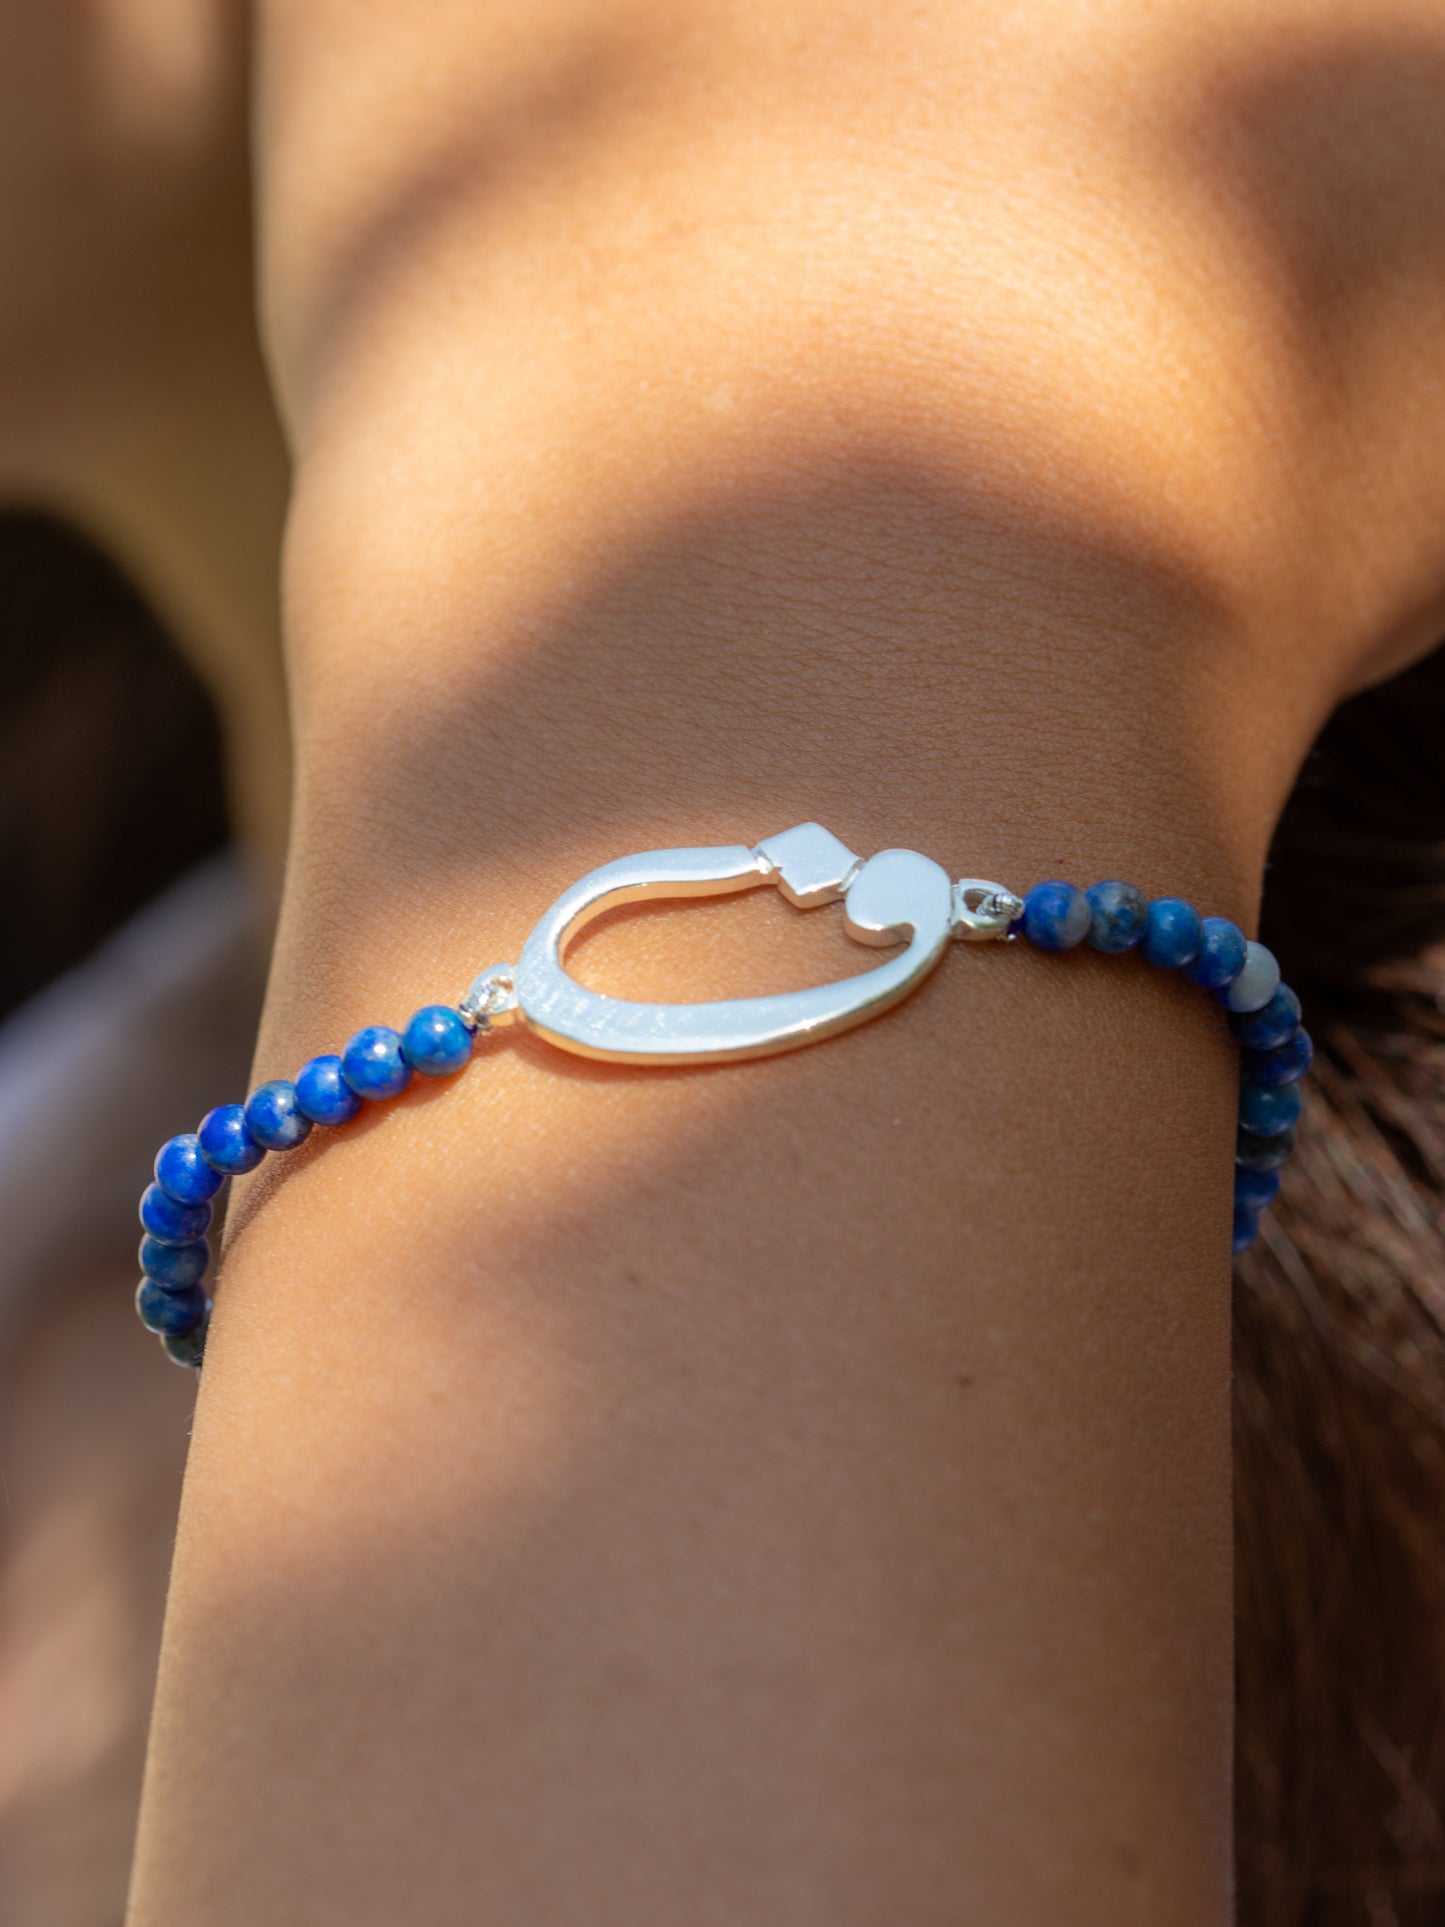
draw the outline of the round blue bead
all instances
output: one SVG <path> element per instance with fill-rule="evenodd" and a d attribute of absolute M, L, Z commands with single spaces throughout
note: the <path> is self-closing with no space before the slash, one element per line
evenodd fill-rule
<path fill-rule="evenodd" d="M 1301 1113 L 1302 1103 L 1298 1085 L 1293 1083 L 1275 1087 L 1263 1086 L 1245 1079 L 1240 1088 L 1239 1119 L 1244 1128 L 1258 1136 L 1277 1136 L 1296 1123 Z"/>
<path fill-rule="evenodd" d="M 1035 946 L 1048 951 L 1061 951 L 1077 946 L 1090 933 L 1093 915 L 1087 896 L 1070 883 L 1054 880 L 1037 884 L 1026 895 L 1021 921 L 1024 936 Z"/>
<path fill-rule="evenodd" d="M 295 1080 L 296 1097 L 301 1111 L 316 1124 L 328 1127 L 340 1126 L 354 1118 L 362 1108 L 362 1100 L 344 1079 L 341 1058 L 334 1054 L 315 1057 L 305 1065 Z"/>
<path fill-rule="evenodd" d="M 1295 1145 L 1296 1133 L 1293 1127 L 1272 1136 L 1262 1136 L 1242 1128 L 1237 1132 L 1236 1166 L 1255 1170 L 1274 1170 L 1283 1165 L 1288 1159 Z"/>
<path fill-rule="evenodd" d="M 185 1334 L 166 1334 L 161 1336 L 161 1348 L 175 1364 L 199 1371 L 202 1364 L 209 1321 L 208 1316 Z"/>
<path fill-rule="evenodd" d="M 411 1081 L 412 1069 L 402 1053 L 402 1039 L 396 1031 L 386 1026 L 369 1026 L 356 1033 L 346 1045 L 342 1058 L 343 1076 L 354 1092 L 363 1099 L 380 1100 L 398 1095 Z"/>
<path fill-rule="evenodd" d="M 215 1195 L 223 1181 L 222 1175 L 204 1157 L 198 1136 L 194 1133 L 185 1133 L 169 1140 L 160 1148 L 154 1167 L 156 1180 L 177 1202 L 188 1205 L 204 1204 Z"/>
<path fill-rule="evenodd" d="M 1149 963 L 1159 968 L 1182 968 L 1193 962 L 1199 953 L 1201 941 L 1201 920 L 1192 905 L 1179 898 L 1164 897 L 1153 900 L 1148 907 L 1146 926 L 1140 947 L 1142 954 Z"/>
<path fill-rule="evenodd" d="M 245 1108 L 246 1123 L 253 1137 L 270 1151 L 285 1151 L 295 1148 L 306 1139 L 312 1128 L 311 1121 L 298 1106 L 296 1086 L 288 1080 L 277 1079 L 263 1084 L 248 1098 Z"/>
<path fill-rule="evenodd" d="M 183 1244 L 200 1238 L 209 1227 L 213 1214 L 210 1202 L 194 1205 L 181 1205 L 158 1184 L 151 1184 L 143 1194 L 140 1203 L 140 1219 L 146 1231 L 161 1243 Z"/>
<path fill-rule="evenodd" d="M 1232 1250 L 1236 1255 L 1251 1247 L 1257 1238 L 1259 1229 L 1259 1214 L 1250 1211 L 1236 1209 L 1234 1213 L 1232 1233 Z"/>
<path fill-rule="evenodd" d="M 204 1292 L 196 1285 L 184 1291 L 172 1291 L 147 1278 L 142 1280 L 136 1295 L 136 1309 L 142 1324 L 149 1330 L 160 1335 L 181 1335 L 192 1330 L 206 1318 L 207 1302 Z"/>
<path fill-rule="evenodd" d="M 1273 1051 L 1290 1039 L 1300 1026 L 1301 1008 L 1298 996 L 1287 986 L 1281 985 L 1263 1007 L 1251 1012 L 1230 1014 L 1229 1025 L 1234 1037 L 1250 1050 Z"/>
<path fill-rule="evenodd" d="M 1308 1032 L 1298 1027 L 1284 1043 L 1272 1050 L 1245 1050 L 1241 1059 L 1242 1070 L 1252 1081 L 1264 1085 L 1280 1085 L 1296 1081 L 1306 1074 L 1313 1060 L 1313 1044 Z"/>
<path fill-rule="evenodd" d="M 1147 915 L 1147 902 L 1142 892 L 1133 885 L 1116 881 L 1103 881 L 1092 886 L 1085 894 L 1092 914 L 1086 940 L 1093 949 L 1106 954 L 1120 954 L 1134 948 L 1143 938 Z"/>
<path fill-rule="evenodd" d="M 310 1137 L 310 1121 L 297 1102 L 297 1089 L 288 1077 L 272 1077 L 272 1082 L 257 1086 L 247 1099 L 247 1128 L 258 1144 L 272 1150 L 294 1150 Z"/>
<path fill-rule="evenodd" d="M 255 1140 L 247 1126 L 244 1106 L 232 1103 L 220 1106 L 207 1113 L 199 1128 L 198 1136 L 202 1153 L 215 1169 L 227 1176 L 243 1175 L 257 1167 L 265 1155 L 264 1147 Z"/>
<path fill-rule="evenodd" d="M 1242 931 L 1230 919 L 1209 916 L 1202 919 L 1199 950 L 1192 963 L 1184 967 L 1186 977 L 1207 990 L 1217 991 L 1232 983 L 1242 973 L 1247 957 L 1247 941 Z"/>
<path fill-rule="evenodd" d="M 417 1071 L 425 1075 L 438 1077 L 451 1075 L 463 1069 L 471 1057 L 473 1037 L 457 1011 L 447 1006 L 433 1005 L 418 1010 L 409 1021 L 402 1039 L 402 1049 L 407 1062 Z"/>
<path fill-rule="evenodd" d="M 1281 1179 L 1278 1169 L 1258 1170 L 1236 1167 L 1234 1187 L 1234 1201 L 1237 1208 L 1258 1213 L 1272 1201 L 1279 1191 Z"/>
<path fill-rule="evenodd" d="M 183 1244 L 166 1244 L 148 1235 L 142 1239 L 139 1250 L 140 1267 L 146 1277 L 170 1290 L 185 1290 L 200 1283 L 209 1265 L 210 1249 L 208 1242 L 203 1239 Z"/>
<path fill-rule="evenodd" d="M 1215 997 L 1232 1013 L 1253 1013 L 1267 1005 L 1280 985 L 1280 972 L 1277 960 L 1269 949 L 1261 943 L 1251 940 L 1246 943 L 1246 958 L 1244 966 L 1235 978 L 1214 992 Z"/>

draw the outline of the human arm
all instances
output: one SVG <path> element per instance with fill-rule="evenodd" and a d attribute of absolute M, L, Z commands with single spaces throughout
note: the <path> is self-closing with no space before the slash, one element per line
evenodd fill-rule
<path fill-rule="evenodd" d="M 526 22 L 311 6 L 263 12 L 262 206 L 272 347 L 298 458 L 286 612 L 300 766 L 295 843 L 259 1070 L 269 1076 L 471 978 L 585 868 L 630 848 L 754 838 L 813 815 L 868 850 L 896 841 L 1009 883 L 1121 873 L 1248 921 L 1275 812 L 1315 728 L 1341 691 L 1419 646 L 1441 575 L 1423 348 L 1442 270 L 1412 256 L 1410 302 L 1302 332 L 1267 220 L 1250 225 L 1218 112 L 1290 50 L 1178 10 L 1012 17 L 1002 10 L 531 12 Z M 1222 1920 L 1227 1916 L 1229 1707 L 1227 1213 L 1234 1060 L 1206 1002 L 1147 970 L 1014 951 L 962 953 L 903 1009 L 851 1039 L 770 1064 L 694 1074 L 583 1070 L 524 1040 L 240 1192 L 182 1518 L 133 1918 L 249 1919 L 861 1922 Z M 662 996 L 736 991 L 781 927 L 762 902 L 625 921 L 583 953 L 613 987 Z M 825 957 L 821 919 L 786 933 L 800 978 Z M 1316 6 L 1293 23 L 1315 45 L 1350 23 Z"/>

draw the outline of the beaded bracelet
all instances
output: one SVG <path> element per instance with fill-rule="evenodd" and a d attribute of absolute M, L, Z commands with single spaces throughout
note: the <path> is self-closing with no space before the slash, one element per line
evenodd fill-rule
<path fill-rule="evenodd" d="M 177 1364 L 200 1367 L 211 1308 L 204 1290 L 212 1200 L 226 1178 L 252 1171 L 267 1153 L 294 1150 L 316 1126 L 333 1129 L 352 1120 L 364 1104 L 397 1096 L 414 1076 L 447 1077 L 466 1067 L 478 1038 L 513 1018 L 564 1049 L 611 1061 L 655 1066 L 745 1060 L 798 1048 L 865 1022 L 904 998 L 936 966 L 949 942 L 1024 939 L 1046 952 L 1087 945 L 1110 956 L 1137 949 L 1152 966 L 1179 971 L 1219 1000 L 1243 1052 L 1236 1159 L 1233 1246 L 1238 1252 L 1252 1243 L 1290 1151 L 1301 1106 L 1298 1084 L 1313 1056 L 1296 995 L 1283 985 L 1274 956 L 1227 919 L 1201 915 L 1179 897 L 1148 899 L 1134 886 L 1106 880 L 1085 891 L 1061 880 L 1039 883 L 1023 898 L 979 878 L 953 882 L 941 867 L 913 851 L 889 850 L 863 861 L 821 826 L 809 822 L 756 845 L 651 851 L 603 865 L 563 894 L 529 936 L 517 962 L 484 969 L 458 1006 L 424 1006 L 400 1033 L 383 1025 L 359 1030 L 340 1055 L 318 1055 L 291 1080 L 264 1082 L 245 1102 L 210 1110 L 197 1131 L 171 1138 L 157 1154 L 154 1181 L 141 1198 L 139 1317 Z M 613 998 L 580 985 L 562 966 L 567 940 L 603 910 L 646 897 L 718 896 L 767 884 L 801 910 L 843 900 L 848 935 L 865 945 L 906 947 L 876 968 L 831 984 L 768 996 L 684 1004 L 651 1004 Z"/>

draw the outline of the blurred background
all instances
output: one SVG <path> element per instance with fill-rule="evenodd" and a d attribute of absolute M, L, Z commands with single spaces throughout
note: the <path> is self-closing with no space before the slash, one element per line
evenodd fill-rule
<path fill-rule="evenodd" d="M 121 1920 L 168 1563 L 196 1379 L 170 1364 L 134 1320 L 136 1205 L 151 1147 L 245 1082 L 259 1004 L 265 929 L 247 874 L 230 850 L 219 726 L 209 698 L 141 597 L 93 545 L 48 516 L 0 516 L 0 1218 L 7 1230 L 0 1252 L 0 1920 L 8 1927 L 106 1927 Z"/>

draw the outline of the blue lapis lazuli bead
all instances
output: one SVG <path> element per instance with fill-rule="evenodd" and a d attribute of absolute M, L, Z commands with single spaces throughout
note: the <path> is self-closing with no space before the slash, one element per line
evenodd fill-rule
<path fill-rule="evenodd" d="M 402 1037 L 402 1048 L 406 1060 L 417 1072 L 434 1077 L 450 1076 L 464 1068 L 472 1055 L 473 1035 L 455 1009 L 440 1004 L 419 1009 L 410 1020 Z"/>
<path fill-rule="evenodd" d="M 1208 990 L 1219 991 L 1235 981 L 1243 970 L 1247 959 L 1247 940 L 1237 925 L 1227 918 L 1208 916 L 1201 920 L 1199 948 L 1194 960 L 1184 968 L 1184 974 L 1193 982 Z"/>
<path fill-rule="evenodd" d="M 204 1156 L 197 1133 L 186 1133 L 169 1139 L 159 1150 L 155 1163 L 155 1178 L 164 1190 L 180 1204 L 197 1205 L 208 1202 L 222 1186 L 223 1178 Z"/>
<path fill-rule="evenodd" d="M 1118 881 L 1103 881 L 1092 885 L 1086 893 L 1091 919 L 1086 939 L 1091 948 L 1105 954 L 1121 954 L 1135 947 L 1143 937 L 1147 914 L 1147 901 L 1138 887 Z"/>
<path fill-rule="evenodd" d="M 1035 885 L 1026 895 L 1021 921 L 1023 935 L 1036 947 L 1049 951 L 1062 951 L 1078 946 L 1090 932 L 1093 917 L 1088 897 L 1075 886 L 1064 881 L 1052 880 Z"/>
<path fill-rule="evenodd" d="M 149 1330 L 160 1335 L 183 1335 L 198 1326 L 206 1317 L 207 1303 L 204 1292 L 198 1285 L 182 1291 L 173 1291 L 147 1278 L 142 1280 L 136 1295 L 136 1309 L 142 1324 Z"/>
<path fill-rule="evenodd" d="M 313 1124 L 298 1105 L 296 1086 L 288 1080 L 278 1079 L 263 1084 L 248 1098 L 245 1108 L 246 1123 L 253 1137 L 270 1151 L 285 1151 L 296 1148 L 310 1133 Z"/>
<path fill-rule="evenodd" d="M 1239 1120 L 1246 1130 L 1258 1136 L 1267 1137 L 1276 1136 L 1291 1128 L 1300 1116 L 1302 1105 L 1298 1084 L 1293 1083 L 1277 1086 L 1263 1086 L 1246 1079 L 1240 1086 Z"/>
<path fill-rule="evenodd" d="M 226 1176 L 242 1175 L 257 1167 L 265 1155 L 265 1149 L 253 1136 L 247 1124 L 244 1106 L 233 1103 L 220 1106 L 208 1112 L 197 1130 L 202 1153 L 214 1169 Z"/>
<path fill-rule="evenodd" d="M 357 1095 L 367 1100 L 383 1100 L 398 1095 L 411 1082 L 412 1070 L 402 1051 L 402 1039 L 394 1029 L 386 1026 L 369 1026 L 356 1033 L 347 1044 L 342 1056 L 343 1077 Z"/>
<path fill-rule="evenodd" d="M 161 1335 L 162 1349 L 175 1364 L 198 1371 L 202 1364 L 209 1321 L 208 1316 L 186 1333 Z"/>
<path fill-rule="evenodd" d="M 181 1244 L 198 1239 L 204 1235 L 212 1220 L 212 1205 L 208 1202 L 197 1205 L 184 1205 L 179 1203 L 157 1183 L 147 1187 L 140 1200 L 140 1219 L 146 1231 L 160 1242 Z"/>
<path fill-rule="evenodd" d="M 1259 1216 L 1255 1212 L 1236 1208 L 1233 1218 L 1232 1237 L 1232 1248 L 1234 1253 L 1238 1254 L 1248 1249 L 1256 1240 L 1259 1230 Z"/>
<path fill-rule="evenodd" d="M 200 1283 L 209 1265 L 210 1253 L 209 1243 L 203 1239 L 181 1244 L 167 1244 L 148 1235 L 140 1242 L 139 1255 L 140 1268 L 146 1277 L 170 1290 L 185 1290 Z"/>
<path fill-rule="evenodd" d="M 1298 996 L 1287 986 L 1281 985 L 1263 1007 L 1251 1012 L 1231 1014 L 1229 1021 L 1231 1031 L 1240 1044 L 1251 1050 L 1272 1051 L 1288 1041 L 1300 1027 L 1301 1008 Z"/>
<path fill-rule="evenodd" d="M 1198 955 L 1201 941 L 1201 920 L 1196 910 L 1185 899 L 1162 897 L 1153 900 L 1148 907 L 1146 924 L 1140 947 L 1141 953 L 1150 964 L 1163 969 L 1182 968 L 1192 963 Z"/>
<path fill-rule="evenodd" d="M 299 1072 L 295 1081 L 296 1096 L 301 1111 L 316 1124 L 333 1128 L 347 1123 L 359 1113 L 363 1101 L 345 1080 L 340 1055 L 328 1054 L 311 1059 Z"/>
<path fill-rule="evenodd" d="M 1236 1166 L 1234 1185 L 1234 1199 L 1236 1207 L 1256 1212 L 1262 1211 L 1276 1196 L 1280 1188 L 1281 1179 L 1279 1169 L 1256 1170 Z"/>
<path fill-rule="evenodd" d="M 1244 1075 L 1261 1085 L 1280 1085 L 1297 1081 L 1307 1073 L 1313 1061 L 1313 1044 L 1308 1032 L 1298 1027 L 1282 1044 L 1271 1050 L 1246 1050 L 1242 1053 L 1241 1066 Z"/>
<path fill-rule="evenodd" d="M 1243 1128 L 1238 1130 L 1236 1145 L 1236 1166 L 1257 1170 L 1275 1170 L 1286 1163 L 1294 1147 L 1296 1134 L 1293 1127 L 1272 1136 L 1262 1136 Z"/>

